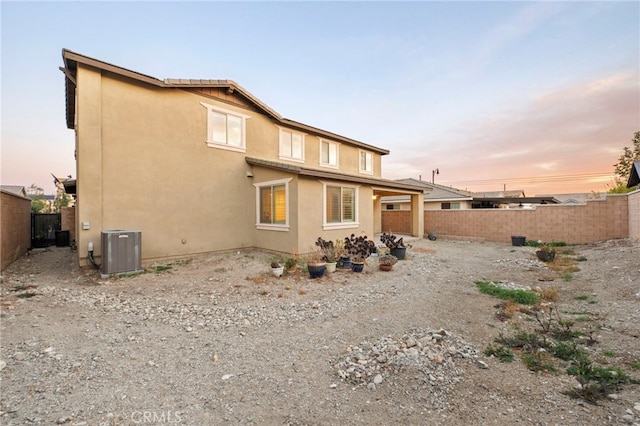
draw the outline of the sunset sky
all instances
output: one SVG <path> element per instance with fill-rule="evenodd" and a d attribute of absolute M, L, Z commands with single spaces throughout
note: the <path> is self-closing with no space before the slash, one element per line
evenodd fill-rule
<path fill-rule="evenodd" d="M 412 177 L 430 181 L 436 168 L 435 183 L 476 191 L 523 189 L 526 195 L 605 191 L 612 185 L 613 166 L 640 127 L 640 2 L 128 2 L 1 2 L 1 30 L 2 184 L 30 186 L 33 182 L 53 194 L 52 174 L 75 177 L 74 132 L 66 128 L 61 49 L 66 49 L 158 78 L 233 79 L 284 117 L 392 151 L 383 161 L 383 177 L 393 179 Z"/>

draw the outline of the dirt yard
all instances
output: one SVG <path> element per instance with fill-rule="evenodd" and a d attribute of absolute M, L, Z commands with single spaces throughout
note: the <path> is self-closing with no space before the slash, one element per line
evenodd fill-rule
<path fill-rule="evenodd" d="M 380 272 L 373 256 L 362 274 L 343 270 L 313 281 L 301 270 L 276 278 L 269 271 L 269 254 L 254 251 L 216 254 L 146 266 L 147 272 L 136 276 L 104 279 L 94 270 L 77 268 L 69 248 L 52 248 L 23 257 L 3 272 L 1 286 L 0 423 L 4 425 L 41 424 L 97 425 L 172 424 L 295 425 L 460 425 L 465 424 L 596 425 L 640 424 L 640 245 L 624 239 L 573 247 L 567 255 L 580 271 L 554 271 L 534 256 L 535 248 L 493 243 L 415 240 L 404 261 L 399 261 L 391 272 Z M 569 363 L 554 358 L 555 371 L 529 371 L 515 348 L 516 361 L 504 362 L 483 352 L 499 338 L 523 331 L 541 334 L 550 308 L 559 313 L 562 323 L 581 333 L 575 340 L 596 366 L 619 366 L 632 380 L 593 403 L 566 395 L 580 385 L 574 376 L 566 374 Z M 495 297 L 479 293 L 476 281 L 508 282 L 511 288 L 529 288 L 558 297 L 538 313 L 543 325 L 528 311 L 507 306 Z"/>

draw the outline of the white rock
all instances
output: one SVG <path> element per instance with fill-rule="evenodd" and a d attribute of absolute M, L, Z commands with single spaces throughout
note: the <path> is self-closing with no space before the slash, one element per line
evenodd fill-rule
<path fill-rule="evenodd" d="M 383 378 L 381 374 L 377 374 L 374 378 L 373 383 L 376 385 L 381 384 L 383 382 Z"/>
<path fill-rule="evenodd" d="M 234 376 L 233 374 L 226 374 L 222 376 L 222 380 L 227 380 Z"/>
<path fill-rule="evenodd" d="M 5 361 L 4 360 L 0 360 L 0 371 L 4 369 L 6 366 L 7 365 Z"/>

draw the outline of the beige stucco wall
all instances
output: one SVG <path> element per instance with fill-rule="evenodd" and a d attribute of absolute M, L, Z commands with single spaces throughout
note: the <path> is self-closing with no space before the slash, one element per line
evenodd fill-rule
<path fill-rule="evenodd" d="M 278 251 L 303 253 L 312 249 L 317 236 L 333 239 L 342 238 L 351 232 L 373 234 L 372 188 L 360 186 L 359 228 L 325 231 L 322 227 L 322 184 L 316 180 L 300 178 L 296 175 L 247 165 L 245 156 L 318 168 L 320 139 L 312 134 L 305 137 L 305 164 L 279 159 L 279 129 L 272 119 L 260 113 L 187 90 L 159 88 L 107 74 L 79 64 L 77 79 L 77 125 L 76 129 L 77 177 L 76 235 L 80 264 L 86 264 L 88 242 L 93 242 L 96 261 L 101 262 L 101 230 L 138 230 L 142 232 L 142 257 L 144 261 L 240 248 L 255 247 Z M 292 177 L 290 184 L 290 232 L 256 229 L 256 192 L 254 183 Z M 249 115 L 246 124 L 246 153 L 207 147 L 207 109 L 201 102 Z M 339 161 L 341 173 L 359 174 L 359 148 L 340 143 Z M 373 154 L 374 174 L 365 176 L 380 176 L 380 154 Z M 89 229 L 83 229 L 83 223 L 89 223 Z"/>

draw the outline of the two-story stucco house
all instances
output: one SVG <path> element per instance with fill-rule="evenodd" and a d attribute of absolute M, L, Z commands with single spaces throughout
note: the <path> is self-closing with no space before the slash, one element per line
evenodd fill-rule
<path fill-rule="evenodd" d="M 86 264 L 88 243 L 93 243 L 96 260 L 101 256 L 100 240 L 101 230 L 140 229 L 142 236 L 142 259 L 146 261 L 232 249 L 257 248 L 287 253 L 312 251 L 317 237 L 334 240 L 353 233 L 371 236 L 381 230 L 381 196 L 408 195 L 412 201 L 412 234 L 420 237 L 424 234 L 422 187 L 381 178 L 381 156 L 389 154 L 387 150 L 284 118 L 236 83 L 229 80 L 158 79 L 64 49 L 63 54 L 66 94 L 66 125 L 75 131 L 76 179 L 76 223 L 79 263 Z"/>

